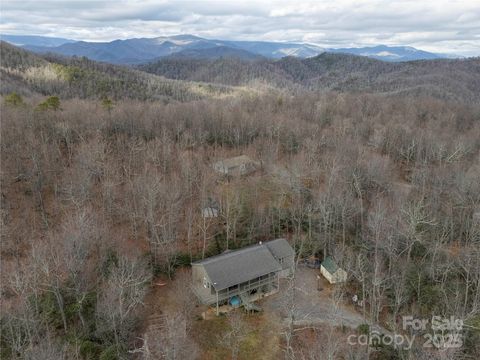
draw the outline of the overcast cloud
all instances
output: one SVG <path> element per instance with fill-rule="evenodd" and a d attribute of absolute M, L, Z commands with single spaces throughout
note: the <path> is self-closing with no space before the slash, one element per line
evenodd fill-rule
<path fill-rule="evenodd" d="M 5 34 L 53 36 L 90 41 L 106 41 L 136 37 L 152 37 L 179 34 L 192 34 L 208 38 L 240 40 L 296 41 L 313 43 L 325 47 L 353 47 L 383 44 L 390 45 L 408 45 L 434 52 L 455 53 L 470 56 L 480 56 L 480 0 L 369 0 L 263 1 L 259 0 L 213 1 L 171 1 L 129 0 L 41 1 L 1 0 L 0 32 Z"/>

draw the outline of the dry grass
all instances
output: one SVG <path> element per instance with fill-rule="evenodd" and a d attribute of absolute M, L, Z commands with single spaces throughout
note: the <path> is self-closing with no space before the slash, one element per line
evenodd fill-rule
<path fill-rule="evenodd" d="M 248 331 L 240 346 L 239 360 L 249 360 L 253 359 L 266 360 L 271 360 L 278 359 L 281 354 L 279 331 L 278 332 L 279 322 L 268 314 L 261 314 L 243 315 L 243 319 L 247 325 Z M 222 316 L 209 320 L 198 320 L 194 324 L 192 333 L 201 350 L 202 355 L 201 359 L 210 360 L 223 360 L 231 358 L 230 350 L 221 344 L 221 339 L 230 329 L 227 318 Z"/>

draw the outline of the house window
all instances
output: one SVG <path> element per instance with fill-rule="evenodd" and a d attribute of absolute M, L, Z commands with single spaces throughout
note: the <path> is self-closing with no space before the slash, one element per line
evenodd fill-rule
<path fill-rule="evenodd" d="M 210 288 L 210 284 L 206 277 L 204 277 L 203 280 L 203 284 L 204 288 L 208 289 Z"/>

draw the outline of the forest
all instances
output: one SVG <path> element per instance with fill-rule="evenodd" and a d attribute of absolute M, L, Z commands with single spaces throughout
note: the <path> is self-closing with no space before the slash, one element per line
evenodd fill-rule
<path fill-rule="evenodd" d="M 254 86 L 260 85 L 292 90 L 299 88 L 316 92 L 321 91 L 335 91 L 355 93 L 379 93 L 385 96 L 427 96 L 460 102 L 479 102 L 478 90 L 480 86 L 480 63 L 478 58 L 450 60 L 443 59 L 426 61 L 415 61 L 399 63 L 390 63 L 364 57 L 331 53 L 323 53 L 314 57 L 303 59 L 292 57 L 285 57 L 279 60 L 243 60 L 238 58 L 196 59 L 171 56 L 152 63 L 140 65 L 139 69 L 171 79 L 190 80 L 237 86 L 247 85 Z"/>
<path fill-rule="evenodd" d="M 1 359 L 312 359 L 479 359 L 480 339 L 480 59 L 422 61 L 393 64 L 349 55 L 327 54 L 303 60 L 287 58 L 277 61 L 168 59 L 133 69 L 79 58 L 36 55 L 1 42 L 1 339 Z M 352 294 L 362 299 L 354 311 L 366 321 L 355 329 L 339 324 L 298 326 L 293 320 L 299 294 L 290 281 L 279 295 L 283 311 L 266 310 L 259 314 L 234 313 L 212 319 L 203 319 L 190 285 L 190 262 L 275 238 L 287 238 L 295 249 L 298 268 L 304 259 L 332 257 L 349 273 L 347 282 L 328 291 L 336 306 L 350 306 Z M 352 334 L 361 334 L 377 324 L 390 333 L 403 333 L 401 318 L 432 319 L 432 315 L 463 320 L 462 347 L 426 348 L 418 341 L 409 349 L 386 346 L 351 346 L 345 339 Z M 223 177 L 211 170 L 214 161 L 245 154 L 262 165 L 252 176 Z M 219 217 L 205 218 L 201 212 L 213 199 L 219 204 Z"/>

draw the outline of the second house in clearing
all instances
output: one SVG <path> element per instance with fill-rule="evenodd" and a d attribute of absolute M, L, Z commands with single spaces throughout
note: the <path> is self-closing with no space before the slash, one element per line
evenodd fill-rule
<path fill-rule="evenodd" d="M 288 276 L 293 273 L 295 252 L 286 239 L 278 239 L 229 252 L 192 263 L 192 278 L 194 292 L 202 303 L 208 305 L 216 305 L 217 313 L 220 305 L 226 304 L 239 297 L 246 307 L 253 300 L 278 291 L 280 278 Z"/>
<path fill-rule="evenodd" d="M 235 157 L 226 159 L 218 161 L 213 164 L 213 169 L 220 174 L 228 176 L 232 176 L 236 177 L 250 174 L 254 172 L 259 168 L 260 164 L 249 157 L 245 155 Z"/>

